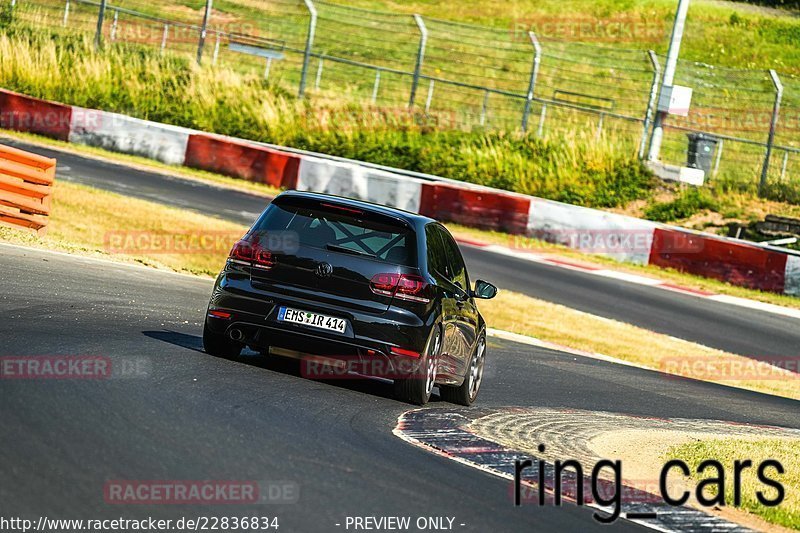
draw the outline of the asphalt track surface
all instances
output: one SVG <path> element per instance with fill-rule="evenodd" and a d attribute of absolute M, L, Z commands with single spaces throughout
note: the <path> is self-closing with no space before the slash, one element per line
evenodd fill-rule
<path fill-rule="evenodd" d="M 475 247 L 461 246 L 472 277 L 487 279 L 500 287 L 597 315 L 636 325 L 651 330 L 753 358 L 772 361 L 800 356 L 800 320 L 761 311 L 743 308 L 692 296 L 562 268 L 494 254 Z M 268 203 L 264 197 L 146 171 L 17 142 L 7 142 L 18 147 L 58 159 L 58 179 L 84 184 L 165 204 L 177 206 L 249 225 Z"/>
<path fill-rule="evenodd" d="M 368 379 L 323 383 L 302 378 L 290 362 L 251 355 L 228 361 L 201 352 L 201 325 L 211 285 L 209 280 L 45 251 L 0 244 L 0 270 L 3 274 L 0 296 L 0 355 L 100 355 L 110 357 L 114 369 L 136 362 L 135 374 L 103 380 L 0 379 L 0 499 L 3 516 L 64 518 L 220 516 L 278 516 L 282 531 L 342 531 L 346 515 L 454 516 L 457 531 L 572 531 L 645 530 L 636 524 L 620 521 L 610 528 L 595 523 L 589 509 L 568 505 L 562 507 L 512 506 L 508 482 L 411 446 L 391 434 L 397 418 L 410 407 L 391 399 L 389 384 Z M 798 402 L 701 382 L 671 379 L 655 372 L 492 339 L 479 407 L 528 406 L 598 410 L 644 416 L 700 418 L 800 428 Z M 232 505 L 204 507 L 185 505 L 111 505 L 104 502 L 103 487 L 107 480 L 278 480 L 296 483 L 301 493 L 298 503 L 279 505 Z M 434 401 L 430 409 L 451 408 L 450 404 Z"/>

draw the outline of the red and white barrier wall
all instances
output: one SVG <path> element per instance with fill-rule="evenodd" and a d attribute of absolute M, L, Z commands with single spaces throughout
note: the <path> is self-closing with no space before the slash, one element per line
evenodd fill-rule
<path fill-rule="evenodd" d="M 473 185 L 415 178 L 365 166 L 356 161 L 333 160 L 288 152 L 247 141 L 133 118 L 118 114 L 59 104 L 0 89 L 0 127 L 141 156 L 171 164 L 183 165 L 278 187 L 323 192 L 367 200 L 470 226 L 538 237 L 586 252 L 605 254 L 627 262 L 668 267 L 757 289 L 800 296 L 800 256 L 780 250 L 611 213 Z"/>

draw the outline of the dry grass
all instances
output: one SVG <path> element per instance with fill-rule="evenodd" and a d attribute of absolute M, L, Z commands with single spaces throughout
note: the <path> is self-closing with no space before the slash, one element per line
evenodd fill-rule
<path fill-rule="evenodd" d="M 479 307 L 491 327 L 534 337 L 580 350 L 600 353 L 654 369 L 736 387 L 800 400 L 800 378 L 797 374 L 778 372 L 761 379 L 728 379 L 732 371 L 735 377 L 749 376 L 753 369 L 750 359 L 606 318 L 600 317 L 509 291 L 501 291 L 494 300 L 480 300 Z M 758 366 L 758 370 L 771 370 L 771 368 Z"/>
<path fill-rule="evenodd" d="M 0 228 L 0 240 L 83 254 L 95 255 L 193 274 L 213 276 L 219 271 L 232 245 L 246 230 L 244 226 L 183 210 L 70 183 L 56 182 L 52 214 L 48 235 L 41 239 L 16 229 Z M 599 317 L 508 291 L 501 291 L 496 299 L 480 302 L 480 308 L 491 327 L 531 336 L 581 350 L 596 352 L 656 369 L 672 370 L 665 363 L 696 358 L 710 362 L 747 363 L 748 359 L 619 322 Z M 798 380 L 780 379 L 728 381 L 709 379 L 729 385 L 800 400 Z"/>
<path fill-rule="evenodd" d="M 218 273 L 233 243 L 244 234 L 246 228 L 240 225 L 187 211 L 74 184 L 57 182 L 55 186 L 52 212 L 47 235 L 39 239 L 26 232 L 0 226 L 0 240 L 76 253 L 100 256 L 193 274 L 210 276 Z"/>

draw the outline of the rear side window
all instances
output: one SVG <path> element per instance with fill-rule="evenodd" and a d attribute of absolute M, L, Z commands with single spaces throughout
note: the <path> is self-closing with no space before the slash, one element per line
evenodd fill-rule
<path fill-rule="evenodd" d="M 440 235 L 439 228 L 434 224 L 429 224 L 426 228 L 427 258 L 428 264 L 428 269 L 432 276 L 438 279 L 442 278 L 450 280 L 446 251 L 444 244 Z"/>
<path fill-rule="evenodd" d="M 279 240 L 272 237 L 283 234 L 288 242 L 293 240 L 296 244 L 361 255 L 403 266 L 416 266 L 416 241 L 414 231 L 402 222 L 381 214 L 331 203 L 293 198 L 272 204 L 257 222 L 253 229 L 256 232 L 270 235 L 270 241 Z"/>
<path fill-rule="evenodd" d="M 426 238 L 428 250 L 428 267 L 434 277 L 443 278 L 465 290 L 468 286 L 466 267 L 457 244 L 447 231 L 437 224 L 432 224 L 426 227 Z"/>

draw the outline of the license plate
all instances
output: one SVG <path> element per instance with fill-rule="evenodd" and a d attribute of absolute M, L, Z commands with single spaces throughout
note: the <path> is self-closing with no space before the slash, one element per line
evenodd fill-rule
<path fill-rule="evenodd" d="M 347 325 L 347 320 L 307 311 L 300 310 L 284 307 L 280 307 L 278 315 L 278 321 L 299 324 L 340 333 L 344 333 Z"/>

